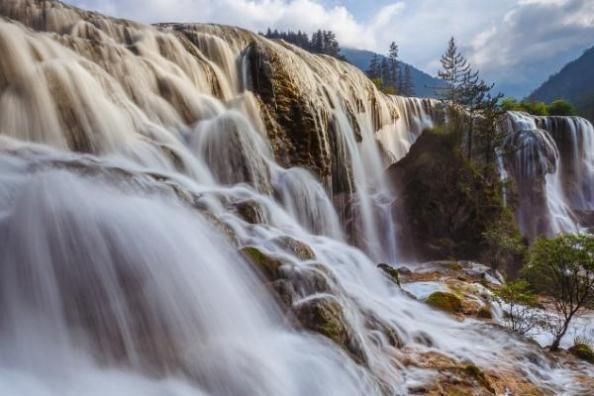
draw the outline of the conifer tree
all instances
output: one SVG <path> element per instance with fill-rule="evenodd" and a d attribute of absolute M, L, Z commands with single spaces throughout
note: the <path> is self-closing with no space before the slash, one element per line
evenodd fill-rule
<path fill-rule="evenodd" d="M 390 86 L 390 82 L 391 74 L 390 65 L 388 60 L 386 57 L 382 57 L 381 64 L 381 72 L 380 76 L 382 83 L 382 87 L 388 87 Z"/>
<path fill-rule="evenodd" d="M 387 81 L 384 82 L 385 86 L 389 86 L 395 88 L 393 89 L 399 91 L 400 83 L 399 74 L 400 76 L 400 67 L 398 57 L 399 49 L 395 42 L 391 42 L 388 53 L 388 70 L 386 71 L 386 75 Z"/>
<path fill-rule="evenodd" d="M 414 96 L 415 94 L 414 84 L 412 80 L 412 74 L 411 67 L 407 64 L 404 68 L 404 74 L 402 78 L 400 94 L 403 96 Z"/>
<path fill-rule="evenodd" d="M 438 72 L 438 77 L 446 83 L 445 87 L 437 88 L 438 95 L 441 99 L 457 103 L 461 103 L 464 95 L 465 86 L 473 76 L 473 72 L 468 62 L 465 58 L 459 51 L 453 36 L 448 43 L 448 48 L 442 56 L 440 60 L 443 69 Z"/>
<path fill-rule="evenodd" d="M 368 77 L 372 80 L 375 80 L 380 78 L 380 69 L 381 65 L 380 64 L 380 59 L 378 55 L 374 53 L 372 57 L 371 58 L 370 63 L 368 69 L 366 73 Z"/>

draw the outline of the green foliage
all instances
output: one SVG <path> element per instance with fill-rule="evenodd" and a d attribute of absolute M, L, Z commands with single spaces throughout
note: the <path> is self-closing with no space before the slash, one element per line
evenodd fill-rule
<path fill-rule="evenodd" d="M 451 293 L 438 291 L 433 293 L 426 299 L 426 303 L 434 307 L 450 313 L 460 313 L 462 310 L 462 303 L 459 297 Z"/>
<path fill-rule="evenodd" d="M 594 349 L 590 341 L 587 339 L 579 337 L 574 338 L 574 345 L 568 351 L 578 358 L 593 364 L 594 364 Z"/>
<path fill-rule="evenodd" d="M 509 210 L 505 210 L 501 217 L 486 230 L 483 234 L 484 239 L 488 247 L 486 252 L 491 268 L 496 269 L 505 268 L 509 268 L 510 264 L 514 262 L 515 257 L 520 256 L 525 252 L 526 246 L 518 229 L 513 227 L 514 221 L 513 215 Z"/>
<path fill-rule="evenodd" d="M 324 54 L 343 60 L 345 59 L 340 53 L 341 49 L 334 32 L 330 30 L 319 30 L 313 33 L 310 39 L 307 33 L 299 31 L 295 32 L 290 30 L 286 32 L 279 31 L 275 29 L 273 32 L 269 27 L 265 33 L 259 33 L 268 39 L 281 39 L 306 50 L 313 53 Z"/>
<path fill-rule="evenodd" d="M 520 103 L 514 98 L 510 97 L 506 97 L 502 99 L 500 103 L 501 107 L 506 111 L 523 111 L 523 110 Z"/>
<path fill-rule="evenodd" d="M 580 314 L 585 308 L 594 306 L 594 236 L 586 234 L 578 235 L 562 235 L 552 239 L 539 239 L 535 242 L 530 251 L 529 261 L 524 271 L 524 275 L 535 289 L 551 297 L 561 318 L 557 323 L 550 323 L 550 329 L 555 339 L 550 349 L 554 350 L 558 349 L 560 341 L 565 334 L 572 319 Z"/>
<path fill-rule="evenodd" d="M 391 168 L 390 173 L 397 184 L 400 192 L 403 221 L 408 227 L 407 236 L 417 252 L 422 252 L 424 260 L 477 260 L 492 259 L 492 248 L 496 250 L 498 267 L 511 263 L 510 257 L 515 254 L 515 249 L 510 249 L 508 239 L 520 244 L 520 237 L 512 211 L 506 207 L 502 195 L 501 183 L 495 167 L 486 167 L 464 158 L 461 149 L 460 121 L 454 110 L 447 116 L 449 121 L 447 125 L 439 125 L 431 130 L 424 131 L 412 147 L 408 155 Z M 504 241 L 503 249 L 493 242 Z M 496 232 L 497 239 L 491 235 Z"/>
<path fill-rule="evenodd" d="M 492 319 L 493 315 L 490 308 L 487 306 L 482 306 L 477 313 L 477 317 L 481 319 Z"/>
<path fill-rule="evenodd" d="M 505 313 L 504 317 L 505 325 L 513 331 L 524 334 L 531 330 L 536 324 L 536 318 L 532 308 L 536 305 L 537 301 L 535 294 L 531 291 L 529 283 L 524 280 L 519 280 L 505 283 L 501 288 L 494 291 L 498 303 L 504 305 Z"/>
<path fill-rule="evenodd" d="M 539 116 L 545 116 L 549 115 L 548 110 L 548 106 L 544 102 L 536 101 L 530 101 L 526 102 L 523 102 L 522 105 L 525 111 L 531 114 Z"/>
<path fill-rule="evenodd" d="M 506 111 L 520 111 L 539 116 L 546 116 L 550 115 L 555 116 L 573 116 L 577 114 L 575 107 L 568 101 L 563 99 L 558 99 L 549 104 L 539 101 L 518 101 L 513 98 L 508 97 L 502 99 L 500 102 L 500 106 Z"/>
<path fill-rule="evenodd" d="M 569 101 L 563 99 L 559 99 L 552 102 L 548 107 L 548 111 L 549 115 L 556 116 L 574 116 L 578 113 L 575 108 Z"/>
<path fill-rule="evenodd" d="M 375 79 L 371 79 L 371 80 L 379 91 L 383 90 L 383 84 L 381 79 L 379 78 L 373 78 Z"/>

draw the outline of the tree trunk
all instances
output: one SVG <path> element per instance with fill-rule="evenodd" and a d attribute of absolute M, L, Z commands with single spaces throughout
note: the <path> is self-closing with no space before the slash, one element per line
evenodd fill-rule
<path fill-rule="evenodd" d="M 550 347 L 550 352 L 555 352 L 559 350 L 559 348 L 561 340 L 566 333 L 568 329 L 572 316 L 571 316 L 565 320 L 561 333 L 558 334 L 554 340 Z"/>

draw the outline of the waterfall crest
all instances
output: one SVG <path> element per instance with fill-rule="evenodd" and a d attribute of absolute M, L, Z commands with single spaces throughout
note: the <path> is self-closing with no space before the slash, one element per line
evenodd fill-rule
<path fill-rule="evenodd" d="M 512 112 L 508 116 L 509 135 L 506 144 L 508 153 L 505 167 L 515 181 L 519 196 L 518 222 L 522 231 L 530 240 L 539 235 L 552 235 L 562 233 L 580 232 L 591 225 L 590 220 L 594 202 L 592 192 L 594 153 L 594 128 L 590 122 L 580 117 L 548 117 L 532 116 L 524 113 Z"/>
<path fill-rule="evenodd" d="M 505 373 L 526 372 L 525 377 L 552 393 L 574 386 L 571 371 L 546 359 L 530 359 L 539 349 L 506 333 L 471 320 L 462 323 L 409 297 L 375 267 L 380 260 L 395 263 L 399 256 L 390 206 L 394 197 L 384 174 L 385 167 L 403 157 L 419 134 L 435 120 L 433 101 L 383 95 L 358 69 L 336 59 L 310 54 L 283 42 L 273 42 L 242 29 L 212 25 L 166 24 L 147 26 L 73 8 L 54 0 L 7 0 L 0 2 L 0 212 L 0 309 L 6 319 L 0 322 L 0 394 L 13 395 L 169 394 L 174 395 L 398 395 L 431 381 L 435 373 L 410 361 L 434 353 L 487 368 L 495 360 Z"/>

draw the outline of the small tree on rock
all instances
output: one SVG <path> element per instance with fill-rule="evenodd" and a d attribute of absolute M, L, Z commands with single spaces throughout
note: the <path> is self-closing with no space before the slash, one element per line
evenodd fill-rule
<path fill-rule="evenodd" d="M 524 271 L 527 278 L 537 291 L 542 292 L 551 297 L 555 308 L 559 316 L 559 320 L 549 324 L 554 339 L 550 349 L 554 351 L 558 350 L 561 340 L 566 333 L 572 320 L 582 314 L 585 309 L 594 305 L 594 236 L 585 234 L 581 235 L 564 235 L 551 239 L 538 239 L 532 247 L 528 264 Z"/>
<path fill-rule="evenodd" d="M 504 315 L 505 325 L 511 330 L 523 335 L 535 327 L 537 323 L 534 307 L 537 301 L 535 295 L 531 292 L 529 283 L 521 279 L 516 281 L 510 282 L 505 284 L 499 289 L 494 292 L 498 303 L 504 306 Z"/>

